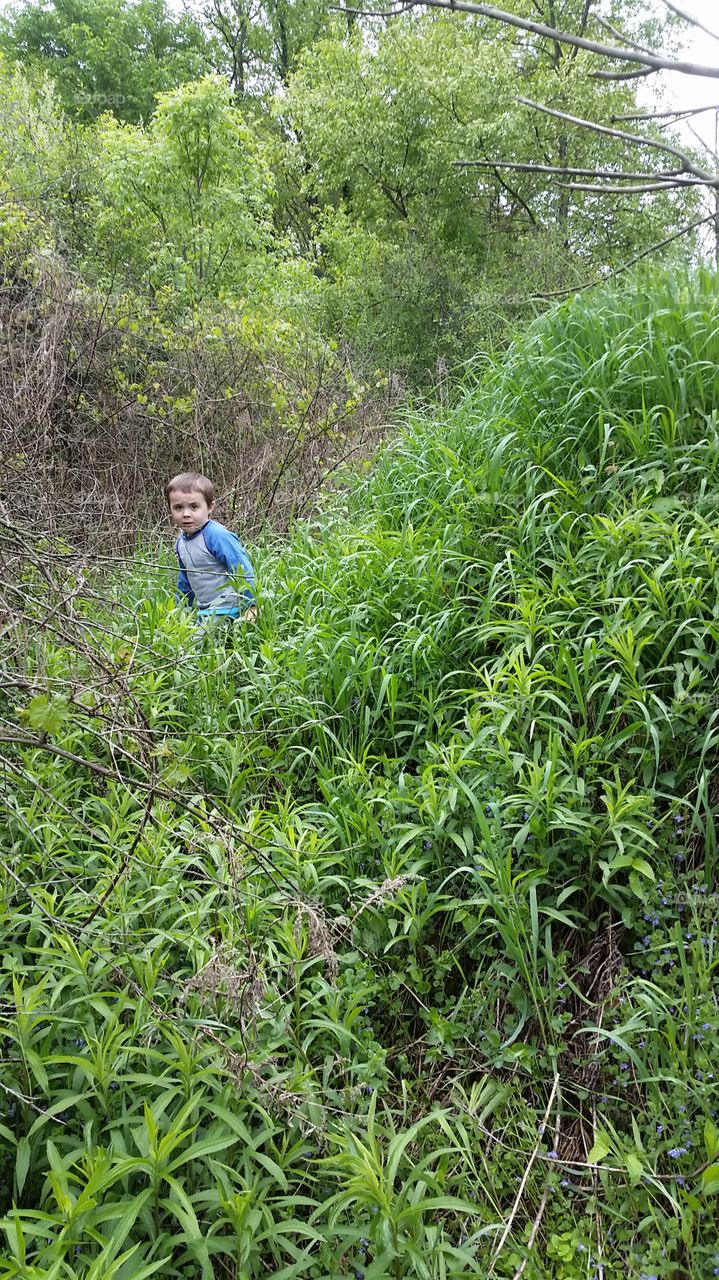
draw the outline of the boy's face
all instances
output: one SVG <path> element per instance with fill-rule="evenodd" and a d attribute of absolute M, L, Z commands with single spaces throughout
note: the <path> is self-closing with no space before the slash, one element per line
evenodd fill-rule
<path fill-rule="evenodd" d="M 210 518 L 215 506 L 214 500 L 209 505 L 200 490 L 191 490 L 187 491 L 173 490 L 169 497 L 170 514 L 175 525 L 188 535 L 200 530 Z"/>

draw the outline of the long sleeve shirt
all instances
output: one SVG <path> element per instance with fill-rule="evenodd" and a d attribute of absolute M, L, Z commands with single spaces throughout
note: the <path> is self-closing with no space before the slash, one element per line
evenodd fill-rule
<path fill-rule="evenodd" d="M 179 566 L 177 589 L 179 599 L 184 597 L 188 603 L 197 605 L 199 610 L 235 615 L 255 602 L 255 575 L 246 550 L 236 536 L 217 521 L 209 520 L 201 529 L 191 534 L 179 533 L 175 546 Z"/>

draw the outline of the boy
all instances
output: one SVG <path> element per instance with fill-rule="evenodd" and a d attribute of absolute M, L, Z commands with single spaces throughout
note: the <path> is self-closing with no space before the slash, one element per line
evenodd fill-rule
<path fill-rule="evenodd" d="M 254 585 L 255 575 L 246 552 L 238 538 L 221 524 L 211 518 L 215 507 L 214 489 L 211 481 L 198 472 L 178 474 L 168 482 L 165 491 L 172 520 L 180 532 L 175 545 L 179 565 L 177 596 L 196 606 L 201 619 L 221 617 L 236 619 L 242 614 L 247 620 L 256 618 Z M 245 587 L 238 589 L 234 584 L 234 578 L 244 575 Z"/>

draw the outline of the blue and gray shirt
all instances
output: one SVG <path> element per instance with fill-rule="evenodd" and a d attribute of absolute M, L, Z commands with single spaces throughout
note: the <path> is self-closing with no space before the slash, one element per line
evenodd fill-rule
<path fill-rule="evenodd" d="M 184 597 L 189 604 L 197 604 L 199 611 L 236 616 L 255 602 L 255 575 L 246 551 L 237 537 L 216 520 L 209 520 L 201 529 L 191 534 L 180 533 L 174 546 L 179 564 L 178 585 L 178 600 Z M 245 584 L 242 589 L 242 577 Z"/>

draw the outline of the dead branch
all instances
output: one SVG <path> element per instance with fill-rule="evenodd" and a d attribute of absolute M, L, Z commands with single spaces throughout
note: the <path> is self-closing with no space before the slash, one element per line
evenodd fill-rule
<path fill-rule="evenodd" d="M 626 45 L 628 49 L 651 55 L 653 51 L 647 47 L 636 42 L 615 26 L 597 14 L 596 19 L 599 25 L 611 35 Z"/>
<path fill-rule="evenodd" d="M 517 100 L 524 105 L 553 117 L 603 135 L 613 137 L 637 145 L 645 146 L 673 156 L 681 162 L 683 172 L 701 179 L 704 184 L 712 186 L 719 184 L 719 175 L 711 173 L 699 167 L 685 152 L 670 144 L 606 126 L 584 119 L 520 96 Z"/>
<path fill-rule="evenodd" d="M 644 112 L 610 116 L 611 123 L 630 122 L 638 122 L 656 120 L 669 120 L 673 123 L 710 111 L 714 112 L 719 111 L 719 104 L 651 112 Z"/>
<path fill-rule="evenodd" d="M 557 186 L 563 190 L 604 194 L 624 195 L 629 194 L 650 194 L 660 191 L 667 191 L 688 186 L 707 186 L 708 184 L 698 179 L 694 179 L 682 181 L 678 179 L 673 181 L 649 183 L 638 185 L 625 185 L 613 186 L 605 184 L 599 185 L 593 185 L 589 183 L 572 182 L 570 183 L 558 182 Z M 713 185 L 719 185 L 719 181 Z"/>
<path fill-rule="evenodd" d="M 650 68 L 639 69 L 621 72 L 597 70 L 590 73 L 591 78 L 603 81 L 618 82 L 622 82 L 645 78 L 655 72 Z"/>
<path fill-rule="evenodd" d="M 670 0 L 663 0 L 663 2 L 668 9 L 694 27 L 702 31 L 713 39 L 719 41 L 719 36 L 714 32 L 703 24 L 698 18 L 693 17 L 681 9 Z"/>
<path fill-rule="evenodd" d="M 482 159 L 478 160 L 452 162 L 456 168 L 483 167 L 489 169 L 503 168 L 521 172 L 531 172 L 568 177 L 581 177 L 604 178 L 616 180 L 653 182 L 660 179 L 680 185 L 694 186 L 699 185 L 706 185 L 703 179 L 687 175 L 681 170 L 666 170 L 658 173 L 617 171 L 610 169 L 598 169 L 524 162 L 516 162 Z"/>

